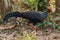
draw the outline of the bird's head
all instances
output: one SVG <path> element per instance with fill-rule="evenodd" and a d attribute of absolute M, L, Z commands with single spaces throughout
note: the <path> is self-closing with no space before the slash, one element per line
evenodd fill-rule
<path fill-rule="evenodd" d="M 49 14 L 53 14 L 55 12 L 55 8 L 51 6 L 49 6 L 47 7 Z"/>

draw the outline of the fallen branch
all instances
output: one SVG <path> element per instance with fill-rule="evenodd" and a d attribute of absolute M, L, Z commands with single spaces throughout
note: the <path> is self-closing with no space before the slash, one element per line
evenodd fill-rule
<path fill-rule="evenodd" d="M 1 25 L 0 28 L 0 30 L 9 29 L 13 28 L 14 26 L 15 28 L 15 24 L 13 25 L 12 25 L 9 23 L 5 25 Z"/>

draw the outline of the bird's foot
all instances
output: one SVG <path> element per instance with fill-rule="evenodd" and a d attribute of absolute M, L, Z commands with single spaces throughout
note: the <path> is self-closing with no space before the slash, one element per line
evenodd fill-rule
<path fill-rule="evenodd" d="M 38 27 L 33 25 L 32 23 L 28 24 L 31 26 L 33 30 L 37 32 Z"/>
<path fill-rule="evenodd" d="M 33 30 L 37 32 L 38 28 L 36 26 L 32 26 Z"/>

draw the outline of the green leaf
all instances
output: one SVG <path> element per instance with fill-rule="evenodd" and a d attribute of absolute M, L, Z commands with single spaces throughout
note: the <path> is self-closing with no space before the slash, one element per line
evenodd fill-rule
<path fill-rule="evenodd" d="M 56 27 L 59 29 L 60 29 L 60 26 Z"/>
<path fill-rule="evenodd" d="M 60 17 L 56 17 L 56 18 L 53 19 L 55 20 L 60 20 Z"/>
<path fill-rule="evenodd" d="M 49 21 L 47 20 L 44 22 L 45 26 L 51 25 L 53 24 Z"/>
<path fill-rule="evenodd" d="M 41 23 L 37 23 L 36 25 L 37 27 L 41 26 Z"/>
<path fill-rule="evenodd" d="M 39 5 L 41 8 L 43 6 L 43 2 L 40 2 Z"/>
<path fill-rule="evenodd" d="M 54 22 L 52 25 L 53 28 L 56 28 L 57 26 L 56 22 L 55 24 Z"/>
<path fill-rule="evenodd" d="M 33 3 L 34 2 L 36 2 L 36 0 L 28 0 Z"/>
<path fill-rule="evenodd" d="M 48 0 L 42 0 L 46 3 L 47 3 Z"/>

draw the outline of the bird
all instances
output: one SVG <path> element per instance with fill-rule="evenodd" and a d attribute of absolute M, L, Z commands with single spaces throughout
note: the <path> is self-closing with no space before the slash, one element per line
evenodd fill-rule
<path fill-rule="evenodd" d="M 11 17 L 21 17 L 30 21 L 28 23 L 36 30 L 37 30 L 36 23 L 40 23 L 38 22 L 42 23 L 44 19 L 46 19 L 48 17 L 48 13 L 51 11 L 48 9 L 44 12 L 37 11 L 39 12 L 35 11 L 31 11 L 23 12 L 19 12 L 17 11 L 8 13 L 3 19 L 4 22 L 8 22 L 8 19 Z"/>

